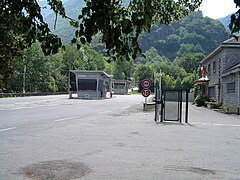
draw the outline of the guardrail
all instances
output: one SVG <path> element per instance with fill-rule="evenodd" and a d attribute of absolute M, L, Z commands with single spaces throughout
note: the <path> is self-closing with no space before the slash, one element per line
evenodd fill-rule
<path fill-rule="evenodd" d="M 0 93 L 0 98 L 11 97 L 18 97 L 33 96 L 40 96 L 53 95 L 68 94 L 68 92 L 54 92 L 56 93 L 52 92 L 27 92 L 25 93 Z"/>

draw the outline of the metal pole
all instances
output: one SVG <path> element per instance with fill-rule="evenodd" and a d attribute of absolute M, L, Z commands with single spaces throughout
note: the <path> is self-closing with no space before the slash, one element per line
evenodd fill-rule
<path fill-rule="evenodd" d="M 157 120 L 157 87 L 155 85 L 154 89 L 155 95 L 155 123 Z"/>
<path fill-rule="evenodd" d="M 155 103 L 155 120 L 156 122 L 159 121 L 159 117 L 160 113 L 159 115 L 160 106 L 159 102 L 160 98 L 160 96 L 158 88 L 156 87 Z"/>
<path fill-rule="evenodd" d="M 163 109 L 164 103 L 164 99 L 161 98 L 161 118 L 161 122 L 163 122 L 163 117 L 164 115 L 163 112 L 164 114 Z M 164 95 L 162 94 L 163 92 L 162 90 L 161 95 L 161 97 Z"/>
<path fill-rule="evenodd" d="M 191 90 L 187 89 L 186 90 L 186 107 L 185 114 L 186 112 L 185 117 L 185 123 L 188 123 L 188 107 L 189 95 L 189 91 Z"/>
<path fill-rule="evenodd" d="M 156 98 L 157 96 L 156 103 L 157 103 L 156 108 L 156 112 L 157 120 L 159 120 L 159 117 L 160 113 L 159 115 L 160 108 L 161 110 L 161 123 L 162 121 L 162 115 L 163 117 L 162 112 L 162 94 L 161 87 L 162 89 L 161 84 L 162 78 L 161 80 L 162 73 L 160 68 L 160 76 L 159 83 L 159 87 L 158 91 L 156 87 L 156 91 L 157 95 Z M 159 100 L 160 102 L 161 103 L 158 102 Z"/>
<path fill-rule="evenodd" d="M 159 85 L 160 95 L 161 95 L 161 91 L 162 87 L 161 88 L 162 75 L 161 68 L 160 70 L 160 74 Z M 161 98 L 160 96 L 160 101 L 161 99 Z"/>
<path fill-rule="evenodd" d="M 182 116 L 182 90 L 179 91 L 179 97 L 180 107 L 179 111 L 180 109 L 179 116 L 179 120 L 181 124 Z"/>
<path fill-rule="evenodd" d="M 26 73 L 26 65 L 24 65 L 23 79 L 23 96 L 24 96 L 26 92 L 25 89 Z"/>
<path fill-rule="evenodd" d="M 237 110 L 238 108 L 237 112 L 238 110 L 238 115 L 240 115 L 240 71 L 238 74 L 238 83 L 237 87 L 238 86 L 237 94 L 238 98 L 237 96 L 238 99 L 237 102 Z M 239 68 L 239 70 L 240 70 L 240 69 Z"/>
<path fill-rule="evenodd" d="M 145 97 L 145 102 L 144 111 L 147 111 L 147 97 Z"/>

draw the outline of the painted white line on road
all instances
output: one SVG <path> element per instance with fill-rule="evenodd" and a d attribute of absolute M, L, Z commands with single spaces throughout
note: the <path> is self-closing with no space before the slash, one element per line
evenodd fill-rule
<path fill-rule="evenodd" d="M 140 102 L 136 103 L 136 105 L 138 105 L 142 103 L 143 102 Z"/>
<path fill-rule="evenodd" d="M 69 118 L 64 118 L 55 120 L 53 121 L 58 122 L 70 120 L 80 118 L 78 117 L 67 117 Z"/>
<path fill-rule="evenodd" d="M 23 105 L 30 104 L 29 102 L 18 102 L 13 104 L 19 105 Z"/>
<path fill-rule="evenodd" d="M 15 127 L 9 127 L 11 128 L 0 129 L 0 133 L 1 132 L 12 130 L 17 128 Z"/>
<path fill-rule="evenodd" d="M 97 113 L 99 115 L 103 114 L 110 113 L 110 111 L 105 111 Z"/>
<path fill-rule="evenodd" d="M 122 110 L 130 108 L 130 106 L 126 106 L 126 107 L 121 108 Z"/>
<path fill-rule="evenodd" d="M 215 124 L 215 123 L 212 125 L 219 126 L 227 126 L 236 127 L 240 127 L 240 125 L 236 124 Z"/>
<path fill-rule="evenodd" d="M 210 123 L 196 122 L 192 123 L 195 124 L 207 125 L 220 126 L 224 126 L 235 127 L 240 127 L 240 125 L 238 124 L 224 124 Z"/>
<path fill-rule="evenodd" d="M 17 108 L 12 108 L 4 109 L 0 109 L 0 111 L 4 111 L 17 110 L 26 109 L 30 109 L 34 107 L 15 107 Z"/>

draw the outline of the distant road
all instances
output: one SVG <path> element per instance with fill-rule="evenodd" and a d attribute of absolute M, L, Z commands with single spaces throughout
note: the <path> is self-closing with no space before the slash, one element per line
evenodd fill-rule
<path fill-rule="evenodd" d="M 53 122 L 51 121 L 57 122 L 71 120 L 79 120 L 85 118 L 93 117 L 100 118 L 105 114 L 114 113 L 120 113 L 124 110 L 138 106 L 143 102 L 143 97 L 139 95 L 115 96 L 111 99 L 95 100 L 73 99 L 68 99 L 68 95 L 52 95 L 50 96 L 37 96 L 29 97 L 7 98 L 0 98 L 0 131 L 3 129 L 7 129 L 11 130 L 12 127 L 17 128 L 22 125 L 27 123 L 27 126 L 30 126 L 30 124 L 34 124 L 35 127 L 39 124 Z"/>

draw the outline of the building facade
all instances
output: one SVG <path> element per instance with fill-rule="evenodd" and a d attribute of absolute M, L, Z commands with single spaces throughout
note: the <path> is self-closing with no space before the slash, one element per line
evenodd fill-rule
<path fill-rule="evenodd" d="M 114 94 L 128 95 L 126 94 L 128 94 L 128 90 L 130 85 L 130 81 L 126 80 L 113 80 L 113 84 Z"/>
<path fill-rule="evenodd" d="M 229 107 L 232 112 L 239 114 L 240 108 L 240 41 L 238 41 L 234 38 L 232 38 L 226 41 L 225 41 L 216 49 L 205 58 L 201 62 L 202 66 L 204 66 L 206 70 L 205 75 L 209 80 L 205 86 L 205 92 L 207 96 L 214 99 L 218 102 Z"/>

